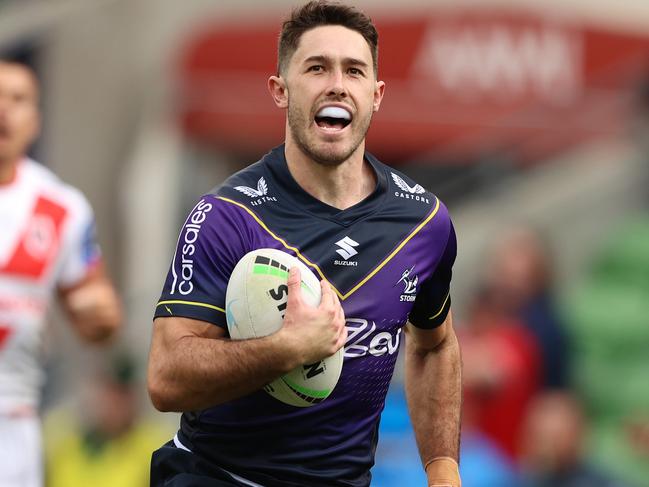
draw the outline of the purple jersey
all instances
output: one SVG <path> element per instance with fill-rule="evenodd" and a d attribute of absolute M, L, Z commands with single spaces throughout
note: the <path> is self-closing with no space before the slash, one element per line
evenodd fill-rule
<path fill-rule="evenodd" d="M 349 331 L 340 381 L 326 401 L 307 408 L 289 406 L 260 391 L 213 408 L 183 414 L 179 439 L 192 451 L 219 466 L 266 486 L 368 486 L 374 457 L 379 420 L 407 320 L 417 327 L 431 329 L 443 323 L 450 307 L 449 287 L 456 250 L 455 234 L 446 208 L 440 200 L 404 175 L 379 162 L 368 153 L 365 157 L 376 172 L 377 184 L 373 193 L 361 202 L 345 210 L 336 209 L 312 197 L 299 186 L 288 171 L 282 145 L 256 163 L 229 178 L 220 188 L 202 198 L 190 213 L 182 229 L 155 317 L 181 316 L 206 321 L 227 330 L 224 306 L 228 278 L 239 259 L 252 249 L 272 247 L 297 256 L 321 278 L 327 279 L 341 298 Z"/>

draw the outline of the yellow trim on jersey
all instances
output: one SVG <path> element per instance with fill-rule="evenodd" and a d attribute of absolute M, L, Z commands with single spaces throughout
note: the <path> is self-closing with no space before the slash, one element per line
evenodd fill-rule
<path fill-rule="evenodd" d="M 439 209 L 440 204 L 440 200 L 436 198 L 436 206 L 425 220 L 416 227 L 397 247 L 390 255 L 386 258 L 367 276 L 347 293 L 343 298 L 343 299 L 350 295 L 367 282 L 371 278 L 389 262 L 406 244 L 410 240 L 434 217 Z"/>
<path fill-rule="evenodd" d="M 446 297 L 441 307 L 441 309 L 434 315 L 427 319 L 432 320 L 438 317 L 443 311 L 448 300 L 450 296 L 450 292 L 448 293 Z"/>
<path fill-rule="evenodd" d="M 322 271 L 317 264 L 310 262 L 297 248 L 290 245 L 284 240 L 271 231 L 263 221 L 251 210 L 243 204 L 225 197 L 219 196 L 216 198 L 238 206 L 250 214 L 259 224 L 266 231 L 276 240 L 288 249 L 294 251 L 303 262 L 315 269 L 322 279 L 329 283 L 340 299 L 344 300 L 356 291 L 370 279 L 390 261 L 406 244 L 410 240 L 433 218 L 439 210 L 440 200 L 436 197 L 436 206 L 423 222 L 422 222 L 398 245 L 396 249 L 392 252 L 369 274 L 349 291 L 344 295 L 327 279 Z"/>
<path fill-rule="evenodd" d="M 170 304 L 176 304 L 191 305 L 200 307 L 204 307 L 219 311 L 225 314 L 225 310 L 219 307 L 209 304 L 205 303 L 188 301 L 178 300 L 168 300 L 164 301 L 159 301 L 156 307 L 163 305 Z"/>
<path fill-rule="evenodd" d="M 259 225 L 271 235 L 274 239 L 278 241 L 288 249 L 294 251 L 303 262 L 312 267 L 317 271 L 321 278 L 328 282 L 328 281 L 321 270 L 316 264 L 309 261 L 296 247 L 290 246 L 287 242 L 270 230 L 262 220 L 251 210 L 244 205 L 236 201 L 220 196 L 216 198 L 237 205 L 246 211 L 257 221 Z M 341 298 L 343 297 L 338 290 L 332 285 L 332 287 Z"/>

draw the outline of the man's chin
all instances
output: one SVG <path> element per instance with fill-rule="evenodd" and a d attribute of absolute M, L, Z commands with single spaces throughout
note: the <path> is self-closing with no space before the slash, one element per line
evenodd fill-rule
<path fill-rule="evenodd" d="M 319 164 L 327 166 L 338 166 L 346 161 L 355 153 L 359 145 L 350 147 L 348 143 L 344 145 L 340 143 L 322 143 L 317 146 L 308 148 L 305 152 L 309 157 Z"/>
<path fill-rule="evenodd" d="M 348 133 L 346 137 L 323 137 L 322 134 L 313 134 L 301 133 L 297 131 L 292 131 L 293 139 L 302 153 L 320 165 L 332 167 L 338 166 L 348 160 L 358 149 L 361 144 L 362 139 L 358 141 L 351 138 Z"/>
<path fill-rule="evenodd" d="M 15 159 L 11 152 L 1 150 L 1 147 L 0 149 L 0 163 L 4 163 L 6 161 L 12 161 Z"/>
<path fill-rule="evenodd" d="M 342 164 L 349 159 L 353 152 L 348 152 L 318 151 L 310 154 L 310 158 L 315 162 L 321 165 L 326 166 L 332 167 L 337 166 Z"/>

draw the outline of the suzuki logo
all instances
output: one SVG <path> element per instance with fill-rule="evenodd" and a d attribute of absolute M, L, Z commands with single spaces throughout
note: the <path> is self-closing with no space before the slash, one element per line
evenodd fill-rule
<path fill-rule="evenodd" d="M 356 247 L 360 244 L 347 236 L 335 243 L 341 248 L 336 250 L 336 251 L 345 261 L 352 257 L 358 254 L 354 247 Z"/>

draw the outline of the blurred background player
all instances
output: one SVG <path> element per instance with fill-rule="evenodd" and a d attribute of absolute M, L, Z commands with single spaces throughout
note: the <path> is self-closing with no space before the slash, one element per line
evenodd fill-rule
<path fill-rule="evenodd" d="M 93 213 L 87 201 L 79 191 L 61 182 L 54 174 L 28 157 L 25 153 L 39 133 L 39 88 L 34 73 L 24 65 L 0 60 L 0 220 L 2 227 L 0 234 L 0 438 L 0 487 L 38 487 L 42 485 L 41 444 L 38 414 L 40 389 L 43 381 L 41 362 L 46 311 L 53 295 L 57 297 L 78 335 L 87 342 L 97 343 L 106 342 L 118 331 L 121 321 L 121 309 L 116 293 L 104 270 L 100 253 L 95 237 Z"/>
<path fill-rule="evenodd" d="M 533 336 L 516 317 L 509 315 L 502 307 L 499 300 L 494 297 L 492 289 L 486 288 L 475 295 L 466 324 L 458 333 L 463 350 L 465 400 L 463 406 L 463 424 L 484 435 L 513 460 L 516 458 L 521 425 L 529 403 L 539 389 L 540 365 L 540 353 Z"/>
<path fill-rule="evenodd" d="M 587 432 L 587 423 L 580 403 L 576 396 L 568 392 L 553 391 L 541 395 L 531 403 L 523 430 L 522 441 L 522 463 L 525 479 L 521 485 L 528 487 L 627 487 L 628 484 L 610 477 L 596 468 L 586 460 L 585 443 Z"/>
<path fill-rule="evenodd" d="M 555 301 L 557 292 L 555 288 L 553 273 L 555 262 L 543 234 L 527 225 L 518 225 L 505 230 L 493 244 L 487 260 L 484 283 L 494 307 L 499 309 L 503 316 L 520 322 L 521 326 L 527 329 L 537 343 L 541 358 L 540 388 L 545 389 L 560 389 L 568 386 L 569 353 L 565 326 Z"/>

